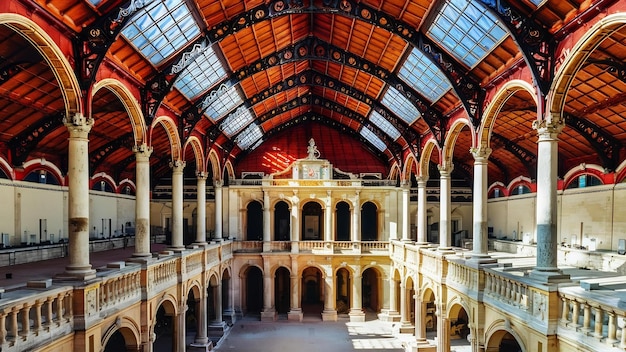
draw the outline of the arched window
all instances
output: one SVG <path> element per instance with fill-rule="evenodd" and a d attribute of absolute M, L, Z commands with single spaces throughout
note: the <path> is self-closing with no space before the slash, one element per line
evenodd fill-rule
<path fill-rule="evenodd" d="M 322 208 L 320 204 L 315 202 L 308 202 L 303 206 L 302 213 L 302 240 L 322 240 L 322 235 L 321 231 L 322 227 L 321 225 L 322 215 Z"/>
<path fill-rule="evenodd" d="M 246 240 L 251 241 L 263 241 L 263 211 L 261 203 L 256 201 L 253 201 L 248 204 L 247 209 L 247 225 Z"/>
<path fill-rule="evenodd" d="M 288 204 L 284 201 L 280 201 L 275 205 L 274 212 L 274 241 L 290 241 L 290 213 Z"/>
<path fill-rule="evenodd" d="M 521 184 L 511 190 L 511 195 L 519 195 L 524 194 L 531 193 L 531 192 L 530 188 L 526 185 Z"/>
<path fill-rule="evenodd" d="M 582 188 L 596 186 L 601 185 L 603 184 L 601 179 L 600 179 L 594 175 L 590 174 L 585 174 L 578 176 L 576 179 L 571 181 L 566 188 L 569 189 Z"/>
<path fill-rule="evenodd" d="M 336 227 L 335 232 L 337 241 L 350 241 L 350 222 L 351 218 L 350 213 L 350 205 L 346 202 L 342 201 L 336 204 L 336 222 L 335 220 Z"/>
<path fill-rule="evenodd" d="M 362 205 L 361 216 L 361 241 L 378 241 L 378 221 L 377 206 L 371 202 L 367 202 Z"/>

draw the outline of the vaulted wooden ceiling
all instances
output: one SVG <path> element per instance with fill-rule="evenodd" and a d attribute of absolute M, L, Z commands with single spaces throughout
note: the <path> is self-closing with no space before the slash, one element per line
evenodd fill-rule
<path fill-rule="evenodd" d="M 251 168 L 261 152 L 272 148 L 272 141 L 290 136 L 304 136 L 303 130 L 333 130 L 345 137 L 326 140 L 324 158 L 342 160 L 342 168 L 358 173 L 364 158 L 350 165 L 350 153 L 370 153 L 380 164 L 382 174 L 409 149 L 419 154 L 418 145 L 432 134 L 441 141 L 450 117 L 460 111 L 475 121 L 481 118 L 480 111 L 471 116 L 476 103 L 480 108 L 485 90 L 526 64 L 516 38 L 508 33 L 491 48 L 484 48 L 488 53 L 471 67 L 428 33 L 447 2 L 432 0 L 369 0 L 357 1 L 325 0 L 224 1 L 206 0 L 169 1 L 175 6 L 184 3 L 199 30 L 197 35 L 168 38 L 183 43 L 161 61 L 145 55 L 127 33 L 104 38 L 105 56 L 93 75 L 84 75 L 78 57 L 72 60 L 85 87 L 114 73 L 142 89 L 141 102 L 148 123 L 157 113 L 152 107 L 169 110 L 176 117 L 182 137 L 197 136 L 208 147 L 219 148 L 225 157 Z M 46 158 L 63 168 L 67 163 L 67 132 L 59 117 L 64 113 L 63 98 L 51 69 L 32 45 L 9 26 L 0 26 L 0 151 L 15 167 L 32 158 Z M 626 57 L 626 28 L 604 40 L 576 76 L 566 101 L 567 125 L 560 139 L 561 173 L 583 162 L 599 164 L 612 171 L 623 158 L 622 144 L 626 141 L 626 85 L 623 68 Z M 536 177 L 536 139 L 531 124 L 537 116 L 533 97 L 521 91 L 512 96 L 500 112 L 493 131 L 489 172 L 490 181 L 507 183 L 516 176 Z M 94 95 L 92 113 L 96 123 L 90 134 L 90 173 L 106 172 L 119 179 L 134 178 L 132 126 L 121 100 L 107 88 Z M 162 0 L 144 1 L 98 0 L 10 0 L 25 4 L 33 13 L 46 13 L 53 27 L 74 38 L 75 43 L 90 44 L 89 30 L 106 28 L 125 11 L 138 12 Z M 523 0 L 499 3 L 520 16 L 528 31 L 539 29 L 549 37 L 566 35 L 591 13 L 602 11 L 620 1 L 547 0 L 542 2 Z M 212 48 L 225 76 L 192 96 L 178 84 L 191 79 L 191 70 L 174 70 L 182 62 L 188 66 L 199 48 Z M 423 91 L 429 87 L 417 86 L 405 77 L 414 50 L 441 59 L 435 67 L 452 85 L 432 101 Z M 253 119 L 229 134 L 227 121 L 234 126 L 241 111 L 232 109 L 222 117 L 207 116 L 204 109 L 213 95 L 222 98 L 226 88 L 235 87 L 243 102 L 236 105 L 250 113 Z M 153 154 L 152 169 L 156 179 L 169 173 L 169 139 L 164 131 L 156 128 L 152 136 Z M 457 141 L 454 158 L 457 177 L 470 179 L 473 161 L 469 153 L 471 134 L 462 132 Z M 386 100 L 395 89 L 421 116 L 407 121 L 397 107 Z M 258 125 L 261 138 L 242 148 L 250 124 Z M 117 24 L 147 23 L 145 17 L 130 16 Z M 284 151 L 303 158 L 307 140 L 302 140 L 300 150 Z M 376 112 L 391 125 L 373 120 Z M 482 8 L 491 2 L 472 1 Z M 190 162 L 194 159 L 189 149 L 185 157 Z M 508 19 L 494 15 L 504 25 Z M 598 143 L 597 134 L 605 137 Z"/>

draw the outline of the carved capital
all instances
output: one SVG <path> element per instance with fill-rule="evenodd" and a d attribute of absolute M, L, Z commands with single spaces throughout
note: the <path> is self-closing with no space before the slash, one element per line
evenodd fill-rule
<path fill-rule="evenodd" d="M 548 120 L 537 120 L 533 121 L 533 129 L 537 130 L 539 141 L 548 140 L 556 140 L 558 135 L 562 130 L 565 124 L 563 118 L 555 118 Z"/>
<path fill-rule="evenodd" d="M 420 185 L 424 187 L 426 186 L 426 182 L 428 181 L 429 177 L 424 175 L 419 175 L 415 177 L 419 188 L 420 186 Z"/>
<path fill-rule="evenodd" d="M 138 159 L 142 158 L 146 160 L 150 157 L 153 151 L 153 147 L 149 146 L 144 143 L 145 144 L 137 145 L 133 146 L 133 152 L 134 152 L 137 159 Z"/>
<path fill-rule="evenodd" d="M 68 129 L 70 134 L 70 138 L 87 138 L 87 136 L 94 124 L 93 118 L 85 118 L 83 114 L 78 112 L 70 117 L 64 117 L 63 122 Z"/>
<path fill-rule="evenodd" d="M 196 176 L 198 180 L 206 180 L 207 178 L 207 173 L 203 171 L 198 171 L 197 173 L 196 171 Z"/>
<path fill-rule="evenodd" d="M 476 161 L 486 161 L 489 157 L 492 152 L 492 149 L 488 147 L 484 146 L 481 146 L 477 148 L 470 148 L 470 152 L 473 156 Z"/>
<path fill-rule="evenodd" d="M 184 167 L 186 166 L 186 162 L 182 160 L 172 160 L 169 165 L 173 170 L 175 172 L 183 172 Z"/>
<path fill-rule="evenodd" d="M 444 161 L 443 163 L 439 164 L 438 165 L 438 169 L 441 175 L 444 176 L 448 176 L 452 173 L 454 166 L 452 162 L 450 161 Z"/>
<path fill-rule="evenodd" d="M 224 183 L 225 182 L 221 179 L 217 179 L 213 181 L 213 183 L 214 187 L 218 188 L 219 187 L 223 187 Z"/>

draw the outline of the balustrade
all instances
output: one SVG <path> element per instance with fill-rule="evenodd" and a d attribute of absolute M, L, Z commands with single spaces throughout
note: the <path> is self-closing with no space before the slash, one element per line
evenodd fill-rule
<path fill-rule="evenodd" d="M 494 271 L 489 271 L 485 270 L 485 283 L 484 294 L 497 300 L 513 306 L 525 311 L 530 310 L 531 297 L 528 285 L 515 279 L 516 278 L 503 275 Z"/>
<path fill-rule="evenodd" d="M 102 312 L 112 308 L 119 308 L 119 305 L 140 299 L 141 295 L 141 281 L 140 283 L 141 274 L 139 268 L 134 271 L 121 274 L 118 272 L 112 276 L 104 277 L 99 290 L 99 307 Z"/>

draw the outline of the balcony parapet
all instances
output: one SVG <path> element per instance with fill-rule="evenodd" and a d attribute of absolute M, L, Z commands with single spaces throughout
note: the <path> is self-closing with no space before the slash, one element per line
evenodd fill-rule
<path fill-rule="evenodd" d="M 0 302 L 0 348 L 4 351 L 13 352 L 31 350 L 47 342 L 72 333 L 74 328 L 74 322 L 72 314 L 73 296 L 73 286 L 59 286 L 44 291 L 27 289 L 20 289 L 4 293 Z"/>
<path fill-rule="evenodd" d="M 559 288 L 559 294 L 561 312 L 558 328 L 558 333 L 562 341 L 568 341 L 587 350 L 622 351 L 626 350 L 626 292 L 619 290 L 612 290 L 607 287 L 588 287 L 588 289 L 578 286 Z M 610 278 L 624 287 L 626 281 L 626 277 Z M 584 286 L 583 280 L 580 286 Z"/>
<path fill-rule="evenodd" d="M 359 241 L 355 242 L 349 241 L 272 241 L 264 248 L 273 253 L 295 253 L 323 255 L 343 254 L 362 255 L 381 255 L 388 256 L 390 245 L 388 241 Z M 232 244 L 233 251 L 237 253 L 264 253 L 263 241 L 234 241 Z"/>

